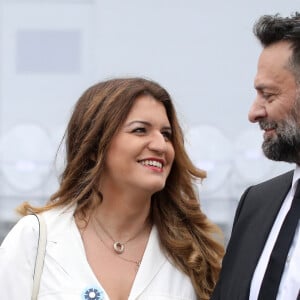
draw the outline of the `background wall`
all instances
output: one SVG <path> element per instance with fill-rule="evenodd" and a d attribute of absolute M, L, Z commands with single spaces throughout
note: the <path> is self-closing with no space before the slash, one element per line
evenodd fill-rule
<path fill-rule="evenodd" d="M 255 95 L 253 84 L 257 59 L 261 49 L 252 32 L 253 23 L 260 15 L 278 13 L 287 15 L 299 8 L 299 1 L 291 0 L 253 0 L 247 3 L 237 0 L 220 1 L 178 0 L 125 1 L 119 0 L 68 0 L 52 1 L 0 0 L 0 241 L 17 219 L 14 208 L 25 199 L 35 203 L 43 203 L 57 189 L 57 178 L 63 166 L 63 153 L 59 151 L 58 160 L 54 163 L 55 154 L 74 103 L 86 88 L 97 81 L 117 76 L 142 76 L 156 80 L 169 90 L 174 99 L 186 136 L 187 149 L 197 165 L 208 171 L 208 177 L 203 183 L 198 185 L 202 206 L 209 217 L 221 226 L 227 239 L 229 235 L 234 212 L 241 194 L 247 186 L 271 177 L 293 167 L 284 163 L 274 163 L 264 158 L 260 149 L 262 134 L 256 125 L 250 124 L 247 119 L 248 110 Z"/>

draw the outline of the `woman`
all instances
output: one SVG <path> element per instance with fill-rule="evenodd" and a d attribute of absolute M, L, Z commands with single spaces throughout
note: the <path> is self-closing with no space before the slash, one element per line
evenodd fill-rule
<path fill-rule="evenodd" d="M 170 96 L 161 86 L 154 82 L 140 78 L 110 79 L 92 86 L 78 100 L 68 126 L 66 136 L 67 161 L 58 191 L 52 196 L 46 206 L 38 208 L 25 203 L 18 209 L 24 216 L 6 237 L 0 249 L 0 286 L 3 299 L 30 299 L 39 229 L 37 219 L 32 214 L 43 214 L 48 230 L 46 252 L 38 299 L 98 299 L 187 299 L 209 299 L 218 276 L 223 248 L 211 235 L 218 230 L 200 210 L 192 180 L 205 178 L 205 173 L 194 166 L 186 154 L 183 143 L 183 137 Z"/>

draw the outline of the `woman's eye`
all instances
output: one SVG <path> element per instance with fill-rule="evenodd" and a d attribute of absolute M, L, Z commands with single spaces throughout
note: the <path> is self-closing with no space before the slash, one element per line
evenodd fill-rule
<path fill-rule="evenodd" d="M 165 138 L 167 141 L 171 140 L 172 136 L 172 133 L 168 131 L 164 131 L 163 133 L 162 131 L 162 134 Z"/>
<path fill-rule="evenodd" d="M 140 127 L 133 129 L 133 131 L 131 132 L 136 133 L 145 133 L 146 131 L 146 129 L 142 127 Z"/>

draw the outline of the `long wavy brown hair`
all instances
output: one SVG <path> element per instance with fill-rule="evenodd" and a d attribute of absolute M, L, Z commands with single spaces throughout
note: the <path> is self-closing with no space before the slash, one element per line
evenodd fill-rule
<path fill-rule="evenodd" d="M 102 202 L 98 184 L 102 173 L 107 152 L 113 137 L 125 121 L 136 99 L 142 95 L 150 95 L 164 105 L 172 130 L 172 142 L 175 152 L 175 158 L 164 188 L 152 196 L 150 217 L 157 227 L 162 247 L 177 267 L 190 277 L 199 299 L 209 299 L 218 277 L 223 251 L 223 247 L 215 237 L 221 232 L 216 225 L 212 224 L 201 210 L 195 187 L 195 180 L 201 180 L 207 176 L 205 172 L 195 167 L 189 158 L 184 147 L 184 137 L 169 93 L 157 83 L 143 78 L 117 78 L 98 83 L 86 90 L 76 104 L 65 134 L 66 142 L 66 166 L 62 174 L 58 191 L 51 196 L 47 204 L 42 207 L 34 207 L 25 201 L 18 209 L 21 214 L 38 213 L 60 206 L 76 204 L 75 214 L 87 221 L 90 211 Z"/>

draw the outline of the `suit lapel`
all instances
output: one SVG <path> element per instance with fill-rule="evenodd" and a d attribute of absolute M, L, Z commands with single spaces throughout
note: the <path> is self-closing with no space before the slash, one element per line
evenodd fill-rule
<path fill-rule="evenodd" d="M 244 247 L 238 251 L 244 252 L 244 254 L 239 253 L 239 255 L 243 255 L 244 264 L 242 266 L 244 275 L 245 273 L 244 284 L 247 286 L 239 290 L 248 293 L 244 295 L 240 295 L 241 299 L 248 298 L 249 296 L 251 280 L 260 256 L 264 248 L 267 239 L 279 210 L 291 186 L 292 180 L 293 172 L 289 173 L 276 178 L 263 184 L 259 184 L 251 189 L 246 197 L 247 199 L 247 203 L 243 209 L 243 214 L 244 222 L 248 223 L 247 229 L 241 234 L 245 234 L 244 241 Z"/>
<path fill-rule="evenodd" d="M 253 209 L 259 210 L 254 214 L 252 215 L 253 221 L 253 237 L 252 241 L 257 241 L 258 243 L 256 248 L 260 250 L 257 253 L 259 257 L 264 246 L 270 232 L 272 228 L 274 222 L 283 202 L 291 186 L 292 182 L 292 176 L 286 176 L 281 178 L 281 180 L 275 184 L 276 183 L 269 182 L 264 185 L 258 186 L 253 197 L 255 197 L 255 199 L 248 200 L 248 203 L 253 203 Z"/>
<path fill-rule="evenodd" d="M 224 299 L 248 299 L 252 277 L 268 236 L 280 207 L 288 192 L 292 182 L 293 175 L 292 171 L 255 186 L 248 189 L 241 198 L 239 205 L 236 211 L 236 216 L 230 240 L 227 246 L 227 251 L 222 263 L 221 282 L 218 290 Z"/>

